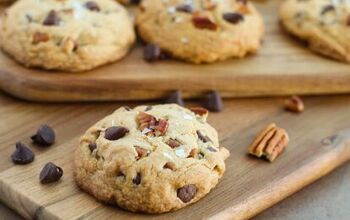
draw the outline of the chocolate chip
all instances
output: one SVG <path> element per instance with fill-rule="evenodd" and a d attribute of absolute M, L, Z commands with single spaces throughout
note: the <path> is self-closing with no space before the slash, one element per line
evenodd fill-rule
<path fill-rule="evenodd" d="M 41 125 L 43 126 L 40 126 L 35 135 L 32 135 L 31 138 L 32 139 L 34 143 L 38 144 L 40 146 L 49 146 L 53 144 L 55 140 L 55 135 L 54 131 L 50 126 L 46 125 Z"/>
<path fill-rule="evenodd" d="M 154 107 L 150 106 L 147 106 L 145 110 L 146 111 L 148 111 L 152 109 Z"/>
<path fill-rule="evenodd" d="M 177 90 L 175 91 L 169 95 L 165 101 L 165 103 L 171 104 L 172 103 L 179 104 L 177 105 L 184 106 L 184 102 L 181 96 L 181 91 Z"/>
<path fill-rule="evenodd" d="M 11 155 L 11 160 L 12 158 L 13 163 L 18 164 L 22 164 L 20 165 L 31 163 L 34 159 L 35 155 L 34 154 L 27 146 L 20 142 L 17 142 L 16 144 L 16 148 L 15 152 Z"/>
<path fill-rule="evenodd" d="M 234 24 L 236 24 L 244 20 L 243 14 L 242 16 L 240 13 L 225 13 L 224 12 L 223 17 L 227 22 Z"/>
<path fill-rule="evenodd" d="M 176 11 L 182 12 L 189 13 L 193 12 L 193 7 L 191 5 L 187 4 L 182 4 L 180 5 L 179 5 L 176 7 Z"/>
<path fill-rule="evenodd" d="M 135 185 L 139 185 L 141 182 L 141 177 L 140 173 L 136 173 L 138 174 L 132 179 L 134 180 L 132 180 Z"/>
<path fill-rule="evenodd" d="M 108 140 L 117 140 L 125 136 L 129 131 L 130 130 L 126 128 L 121 126 L 113 126 L 108 128 L 107 128 L 105 132 L 105 138 Z"/>
<path fill-rule="evenodd" d="M 177 170 L 176 169 L 176 167 L 175 163 L 171 162 L 166 162 L 168 163 L 164 163 L 166 164 L 162 167 L 165 169 L 169 169 L 173 171 Z"/>
<path fill-rule="evenodd" d="M 123 106 L 123 107 L 126 111 L 130 111 L 132 109 L 128 106 Z"/>
<path fill-rule="evenodd" d="M 211 91 L 206 97 L 203 104 L 204 106 L 204 107 L 213 112 L 218 112 L 222 111 L 223 107 L 223 102 L 219 93 L 215 91 Z"/>
<path fill-rule="evenodd" d="M 128 1 L 132 4 L 138 4 L 142 1 L 140 0 L 130 0 Z"/>
<path fill-rule="evenodd" d="M 90 143 L 88 146 L 91 152 L 92 152 L 97 148 L 97 144 L 95 143 Z"/>
<path fill-rule="evenodd" d="M 59 25 L 61 19 L 60 18 L 58 14 L 55 10 L 51 10 L 43 22 L 43 25 L 50 26 L 55 26 Z"/>
<path fill-rule="evenodd" d="M 181 144 L 182 143 L 174 139 L 172 139 L 171 138 L 165 143 L 168 145 L 172 148 L 175 148 L 180 146 Z"/>
<path fill-rule="evenodd" d="M 144 59 L 148 62 L 152 62 L 157 60 L 160 59 L 161 54 L 161 50 L 157 45 L 153 44 L 147 44 L 144 48 L 144 53 L 143 51 Z"/>
<path fill-rule="evenodd" d="M 324 6 L 321 12 L 321 15 L 325 15 L 327 13 L 331 11 L 334 11 L 335 9 L 336 8 L 332 5 L 327 5 L 325 6 Z"/>
<path fill-rule="evenodd" d="M 177 190 L 177 196 L 182 202 L 186 203 L 190 201 L 195 197 L 197 190 L 196 186 L 194 184 L 190 184 L 182 187 Z"/>
<path fill-rule="evenodd" d="M 213 30 L 213 31 L 217 30 L 218 26 L 207 17 L 195 16 L 192 17 L 192 22 L 195 27 L 199 29 L 206 29 Z"/>
<path fill-rule="evenodd" d="M 216 149 L 212 147 L 209 147 L 206 149 L 212 152 L 217 152 L 217 150 Z"/>
<path fill-rule="evenodd" d="M 204 143 L 212 141 L 211 140 L 211 139 L 200 131 L 198 129 L 196 132 L 198 136 L 199 139 L 204 142 Z"/>
<path fill-rule="evenodd" d="M 135 146 L 135 149 L 137 153 L 138 154 L 137 159 L 139 159 L 145 156 L 147 156 L 148 152 L 147 150 L 138 146 Z"/>
<path fill-rule="evenodd" d="M 54 164 L 55 163 L 50 162 L 45 165 L 40 174 L 40 181 L 43 185 L 44 184 L 55 182 L 59 180 L 62 176 L 63 175 L 63 171 L 62 168 L 59 167 Z"/>
<path fill-rule="evenodd" d="M 100 10 L 100 8 L 96 2 L 92 1 L 89 1 L 85 3 L 85 7 L 91 11 L 94 11 L 99 12 Z"/>

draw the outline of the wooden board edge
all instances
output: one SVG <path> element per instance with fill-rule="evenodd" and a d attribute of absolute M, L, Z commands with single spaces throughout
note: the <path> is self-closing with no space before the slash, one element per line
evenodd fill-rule
<path fill-rule="evenodd" d="M 232 219 L 233 217 L 238 220 L 251 218 L 261 212 L 279 202 L 329 173 L 350 159 L 350 130 L 344 130 L 335 135 L 328 138 L 324 139 L 320 145 L 326 145 L 326 147 L 331 149 L 320 157 L 316 158 L 305 164 L 287 176 L 271 185 L 268 189 L 261 192 L 253 199 L 244 200 L 240 205 L 232 208 L 228 208 L 219 213 L 212 216 L 208 219 Z M 251 204 L 253 200 L 255 204 Z"/>

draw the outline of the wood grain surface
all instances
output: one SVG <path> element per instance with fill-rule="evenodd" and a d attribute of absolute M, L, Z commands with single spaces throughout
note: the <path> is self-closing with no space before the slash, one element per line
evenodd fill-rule
<path fill-rule="evenodd" d="M 0 112 L 3 117 L 0 126 L 0 190 L 1 200 L 26 218 L 51 219 L 96 219 L 121 218 L 140 219 L 144 218 L 167 219 L 200 219 L 206 217 L 221 219 L 230 217 L 236 219 L 250 217 L 267 208 L 300 189 L 307 184 L 324 175 L 349 158 L 350 154 L 350 146 L 346 140 L 349 134 L 340 132 L 349 128 L 348 120 L 350 112 L 349 97 L 345 96 L 320 98 L 306 98 L 306 111 L 299 115 L 293 114 L 283 111 L 283 99 L 238 99 L 225 102 L 225 110 L 221 113 L 209 115 L 209 120 L 218 130 L 220 134 L 221 145 L 227 147 L 231 151 L 231 156 L 227 162 L 227 172 L 218 186 L 208 195 L 197 203 L 176 212 L 160 215 L 150 215 L 134 214 L 115 208 L 102 205 L 86 194 L 77 189 L 72 178 L 72 153 L 77 143 L 77 137 L 83 133 L 90 125 L 116 108 L 129 103 L 71 104 L 42 104 L 17 101 L 1 96 L 0 101 Z M 246 150 L 258 130 L 270 122 L 275 122 L 282 127 L 286 128 L 292 138 L 287 151 L 273 164 L 246 156 Z M 57 133 L 57 143 L 49 149 L 41 149 L 31 144 L 29 138 L 39 125 L 47 123 L 54 127 Z M 38 175 L 42 166 L 48 161 L 52 161 L 63 167 L 65 171 L 62 181 L 46 186 L 39 185 Z M 36 160 L 28 166 L 14 166 L 9 157 L 14 150 L 14 144 L 17 140 L 28 144 L 36 153 Z M 333 145 L 321 145 L 321 140 L 336 133 L 340 134 Z M 142 103 L 130 103 L 131 106 Z M 191 101 L 190 106 L 196 104 Z"/>
<path fill-rule="evenodd" d="M 76 74 L 72 73 L 51 72 L 34 69 L 26 69 L 4 54 L 0 52 L 0 87 L 12 95 L 28 100 L 51 101 L 123 100 L 155 99 L 163 97 L 171 91 L 177 89 L 183 90 L 185 97 L 198 97 L 204 92 L 214 89 L 220 91 L 224 97 L 263 96 L 293 94 L 315 94 L 346 93 L 350 92 L 350 70 L 349 65 L 321 57 L 312 53 L 301 44 L 290 38 L 279 26 L 276 12 L 281 0 L 271 0 L 267 1 L 254 1 L 264 16 L 266 27 L 266 36 L 261 50 L 257 55 L 253 55 L 245 59 L 230 60 L 208 65 L 193 65 L 178 61 L 167 61 L 150 64 L 145 62 L 142 57 L 142 49 L 139 43 L 126 58 L 119 62 L 89 72 Z"/>

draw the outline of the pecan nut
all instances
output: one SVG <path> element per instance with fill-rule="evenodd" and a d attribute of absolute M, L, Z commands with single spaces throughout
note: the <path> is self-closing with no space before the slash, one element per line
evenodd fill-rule
<path fill-rule="evenodd" d="M 163 119 L 157 119 L 153 116 L 144 112 L 140 112 L 137 117 L 137 121 L 139 125 L 139 129 L 140 129 L 142 133 L 149 135 L 156 136 L 164 135 L 166 132 L 168 128 L 168 121 Z"/>
<path fill-rule="evenodd" d="M 277 127 L 276 124 L 272 123 L 267 126 L 267 127 L 263 129 L 255 139 L 249 148 L 248 152 L 250 154 L 260 158 L 263 157 L 272 162 L 282 153 L 287 146 L 289 141 L 289 137 L 287 133 L 284 129 Z"/>

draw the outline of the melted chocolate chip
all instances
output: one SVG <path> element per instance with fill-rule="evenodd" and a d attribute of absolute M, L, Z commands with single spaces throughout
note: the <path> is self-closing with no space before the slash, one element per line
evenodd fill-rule
<path fill-rule="evenodd" d="M 11 160 L 12 158 L 13 163 L 18 164 L 22 164 L 20 165 L 31 163 L 34 159 L 35 155 L 34 154 L 27 146 L 20 142 L 17 142 L 16 144 L 16 148 L 15 152 L 11 155 Z"/>
<path fill-rule="evenodd" d="M 244 18 L 242 14 L 238 13 L 225 13 L 224 12 L 223 17 L 227 22 L 234 24 L 236 24 L 244 20 Z"/>
<path fill-rule="evenodd" d="M 97 144 L 95 143 L 90 143 L 88 146 L 91 152 L 92 152 L 97 148 Z"/>
<path fill-rule="evenodd" d="M 43 185 L 44 184 L 55 182 L 59 180 L 62 176 L 63 175 L 63 171 L 62 168 L 59 167 L 54 164 L 55 163 L 50 162 L 45 165 L 40 174 L 40 181 Z"/>
<path fill-rule="evenodd" d="M 169 95 L 165 101 L 165 103 L 171 104 L 172 103 L 179 104 L 177 105 L 184 106 L 184 102 L 181 96 L 181 91 L 177 90 L 175 91 Z"/>
<path fill-rule="evenodd" d="M 132 4 L 138 4 L 142 1 L 140 0 L 130 0 L 128 1 Z"/>
<path fill-rule="evenodd" d="M 204 135 L 201 131 L 197 130 L 197 132 L 196 132 L 198 136 L 199 139 L 205 143 L 208 142 L 212 141 L 211 140 L 208 136 Z"/>
<path fill-rule="evenodd" d="M 124 127 L 118 126 L 113 126 L 108 128 L 107 128 L 105 132 L 105 137 L 107 140 L 111 140 L 111 141 L 120 139 L 121 138 L 125 136 L 129 131 L 130 130 Z"/>
<path fill-rule="evenodd" d="M 195 197 L 197 190 L 196 186 L 194 184 L 190 184 L 182 187 L 177 190 L 177 196 L 182 202 L 186 203 L 190 201 Z"/>
<path fill-rule="evenodd" d="M 157 45 L 153 44 L 147 44 L 144 48 L 144 53 L 143 51 L 144 59 L 148 62 L 153 62 L 160 59 L 161 55 L 161 50 Z"/>
<path fill-rule="evenodd" d="M 43 25 L 50 26 L 55 26 L 59 25 L 61 19 L 60 18 L 58 14 L 55 10 L 51 10 L 45 19 L 44 18 Z"/>
<path fill-rule="evenodd" d="M 187 4 L 181 4 L 183 5 L 179 5 L 176 7 L 176 11 L 188 13 L 192 13 L 193 11 L 193 7 L 191 5 Z"/>
<path fill-rule="evenodd" d="M 203 104 L 204 106 L 204 107 L 213 112 L 218 112 L 222 111 L 223 107 L 223 102 L 219 93 L 215 91 L 211 91 L 206 97 Z"/>
<path fill-rule="evenodd" d="M 99 12 L 100 10 L 100 8 L 96 2 L 92 1 L 89 1 L 85 3 L 85 7 L 91 11 L 94 11 Z"/>
<path fill-rule="evenodd" d="M 46 125 L 41 125 L 43 126 L 40 126 L 35 135 L 32 135 L 31 138 L 32 139 L 34 143 L 38 144 L 40 146 L 49 146 L 53 144 L 55 140 L 55 135 L 54 131 L 50 126 Z"/>
<path fill-rule="evenodd" d="M 141 182 L 141 177 L 140 173 L 136 173 L 138 174 L 133 178 L 132 182 L 136 185 L 139 185 Z"/>

